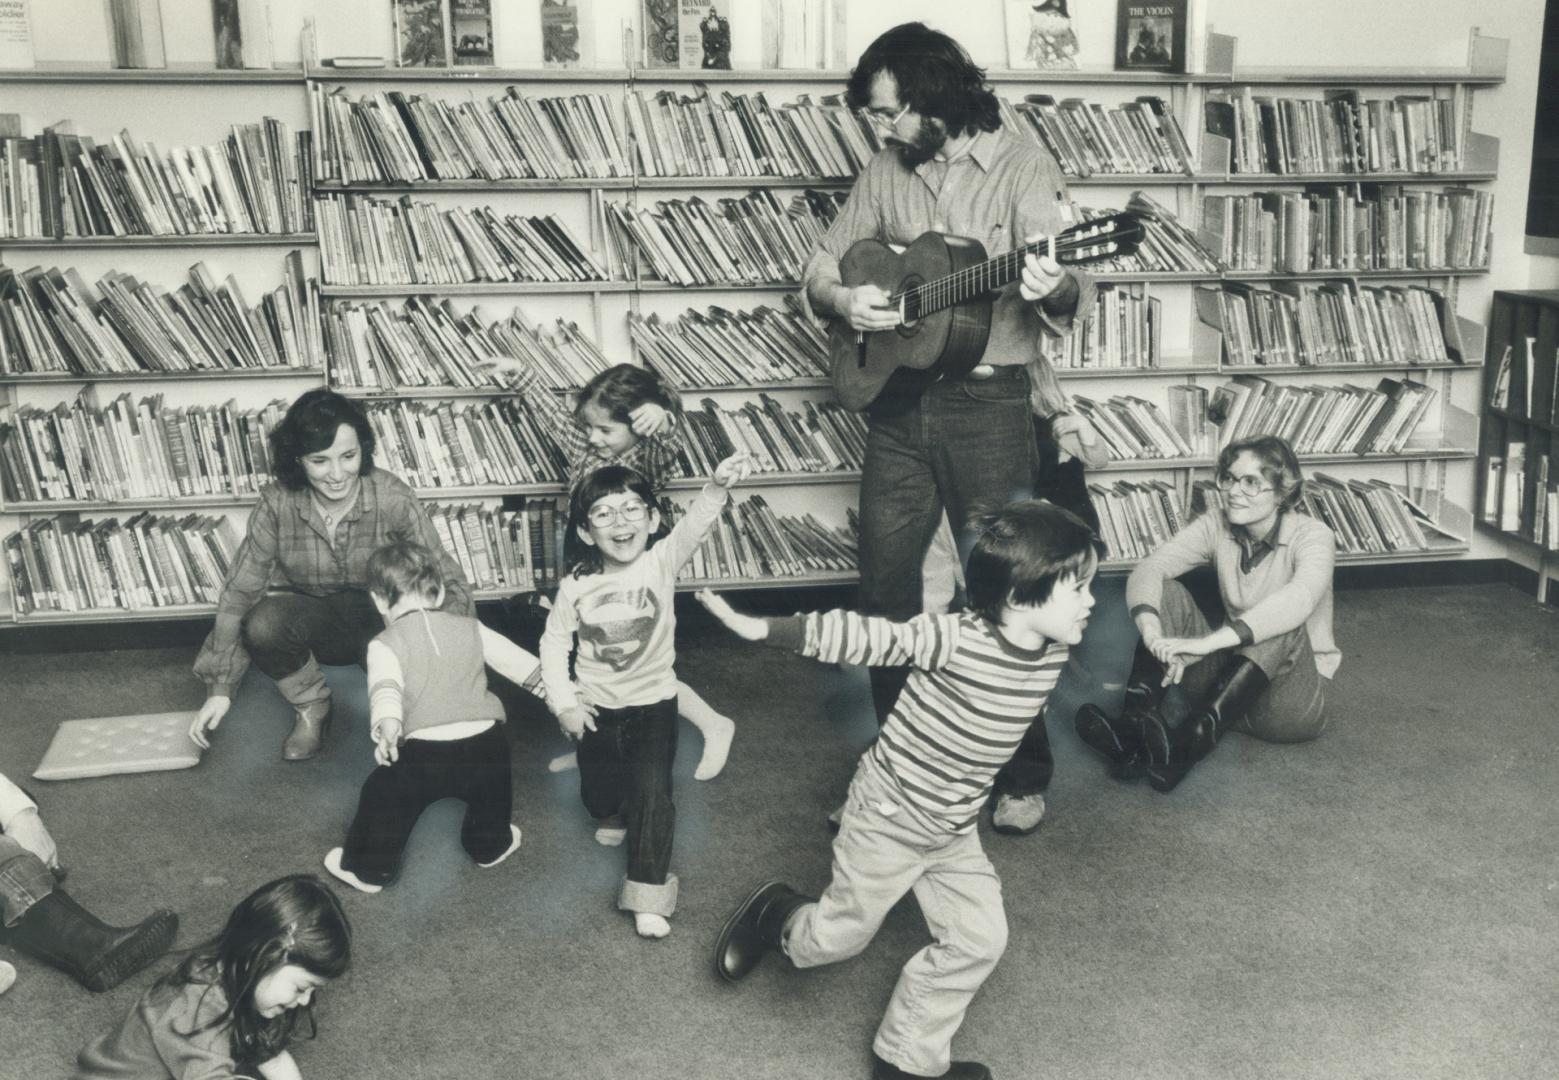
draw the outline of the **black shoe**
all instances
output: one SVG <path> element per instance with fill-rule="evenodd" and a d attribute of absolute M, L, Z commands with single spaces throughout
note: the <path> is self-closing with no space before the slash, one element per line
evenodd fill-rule
<path fill-rule="evenodd" d="M 964 1061 L 953 1061 L 947 1071 L 939 1075 L 938 1080 L 993 1080 L 992 1074 L 986 1066 L 978 1062 Z M 926 1080 L 921 1074 L 913 1074 L 900 1069 L 873 1053 L 873 1063 L 872 1080 Z"/>
<path fill-rule="evenodd" d="M 159 910 L 138 925 L 124 928 L 107 926 L 58 888 L 32 905 L 5 936 L 14 947 L 24 953 L 62 970 L 92 992 L 105 992 L 163 955 L 173 943 L 179 919 L 172 911 Z"/>
<path fill-rule="evenodd" d="M 772 881 L 760 885 L 728 919 L 716 943 L 715 966 L 718 975 L 727 981 L 736 982 L 743 978 L 755 968 L 765 953 L 779 948 L 786 923 L 793 912 L 813 900 L 796 892 L 780 882 Z"/>
<path fill-rule="evenodd" d="M 1111 719 L 1096 704 L 1085 704 L 1078 709 L 1074 719 L 1074 727 L 1080 739 L 1111 767 L 1123 765 L 1141 754 L 1142 746 L 1136 724 L 1128 722 L 1124 713 L 1120 719 Z"/>

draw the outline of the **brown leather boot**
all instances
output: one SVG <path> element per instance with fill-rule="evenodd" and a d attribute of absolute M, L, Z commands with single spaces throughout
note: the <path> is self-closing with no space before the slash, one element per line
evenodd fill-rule
<path fill-rule="evenodd" d="M 133 927 L 111 927 L 87 911 L 58 887 L 32 905 L 3 937 L 19 951 L 65 972 L 90 991 L 103 993 L 163 955 L 173 943 L 179 919 L 172 911 L 160 910 Z"/>
<path fill-rule="evenodd" d="M 290 761 L 304 760 L 315 756 L 320 750 L 333 713 L 332 704 L 327 701 L 296 710 L 294 727 L 284 743 L 282 754 L 284 759 Z"/>

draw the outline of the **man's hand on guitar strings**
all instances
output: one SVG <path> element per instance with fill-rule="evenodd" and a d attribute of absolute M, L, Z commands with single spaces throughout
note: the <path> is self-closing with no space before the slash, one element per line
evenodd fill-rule
<path fill-rule="evenodd" d="M 1026 254 L 1024 260 L 1020 285 L 1020 295 L 1026 300 L 1033 302 L 1040 301 L 1057 289 L 1065 279 L 1065 270 L 1049 255 Z M 1025 239 L 1025 244 L 1033 243 L 1042 238 L 1042 234 Z"/>
<path fill-rule="evenodd" d="M 840 311 L 855 331 L 862 332 L 889 330 L 900 324 L 900 312 L 889 296 L 879 285 L 867 283 L 846 288 Z"/>

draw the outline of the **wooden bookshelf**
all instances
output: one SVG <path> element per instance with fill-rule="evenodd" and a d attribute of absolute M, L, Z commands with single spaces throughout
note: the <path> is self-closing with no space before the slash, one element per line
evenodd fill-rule
<path fill-rule="evenodd" d="M 1234 67 L 1232 38 L 1210 36 L 1208 72 L 1183 75 L 1109 71 L 989 71 L 989 79 L 1006 99 L 1054 84 L 1073 94 L 1163 93 L 1196 158 L 1188 172 L 1104 173 L 1067 178 L 1072 189 L 1170 189 L 1169 207 L 1194 231 L 1208 190 L 1262 188 L 1295 190 L 1306 185 L 1406 185 L 1428 189 L 1489 182 L 1497 177 L 1497 143 L 1469 129 L 1473 92 L 1503 82 L 1506 42 L 1475 36 L 1467 68 L 1257 69 Z M 1499 354 L 1426 364 L 1234 365 L 1224 360 L 1220 334 L 1199 326 L 1192 296 L 1197 285 L 1333 280 L 1435 283 L 1454 312 L 1458 281 L 1488 272 L 1482 267 L 1264 273 L 1251 271 L 1100 273 L 1098 280 L 1151 290 L 1168 307 L 1189 308 L 1190 344 L 1168 340 L 1159 367 L 1059 368 L 1069 387 L 1095 380 L 1112 387 L 1130 379 L 1156 397 L 1176 383 L 1204 384 L 1241 373 L 1285 380 L 1405 371 L 1441 380 L 1440 416 L 1425 444 L 1395 455 L 1313 455 L 1305 464 L 1365 474 L 1388 467 L 1447 495 L 1449 521 L 1458 497 L 1482 511 L 1488 459 L 1515 434 L 1527 435 L 1529 448 L 1550 447 L 1559 435 L 1559 416 L 1530 416 L 1520 410 L 1484 408 L 1469 431 L 1449 399 L 1463 369 L 1482 370 L 1485 384 L 1498 373 Z M 1467 126 L 1462 168 L 1441 172 L 1235 173 L 1205 150 L 1203 104 L 1208 95 L 1250 89 L 1283 96 L 1316 97 L 1331 87 L 1416 89 L 1454 98 Z M 58 65 L 0 73 L 0 85 L 45 84 L 58 91 L 128 84 L 163 85 L 184 96 L 198 86 L 297 93 L 305 117 L 313 87 L 347 85 L 365 92 L 401 86 L 428 95 L 496 92 L 510 84 L 562 95 L 668 89 L 683 95 L 699 83 L 740 92 L 771 87 L 783 93 L 839 89 L 848 75 L 840 69 L 705 71 L 620 67 L 562 70 L 476 68 L 336 69 L 309 63 L 302 69 L 227 72 L 199 66 L 133 71 Z M 324 302 L 431 295 L 469 304 L 502 297 L 587 307 L 596 343 L 609 355 L 638 354 L 624 328 L 626 312 L 663 311 L 669 293 L 716 304 L 753 293 L 793 292 L 794 281 L 684 285 L 633 276 L 632 269 L 619 280 L 583 282 L 480 282 L 457 284 L 340 285 L 320 282 Z M 426 194 L 495 202 L 550 196 L 576 207 L 591 254 L 601 260 L 608 248 L 600 217 L 605 193 L 621 193 L 637 208 L 675 191 L 727 194 L 742 190 L 840 189 L 854 180 L 843 176 L 642 176 L 392 182 L 317 182 L 316 197 L 341 193 Z M 0 405 L 70 384 L 121 383 L 136 386 L 270 385 L 272 378 L 326 385 L 329 374 L 309 369 L 0 376 Z M 319 246 L 312 233 L 0 240 L 0 250 L 125 250 L 194 247 Z M 223 508 L 241 517 L 254 496 L 208 497 L 102 503 L 34 502 L 0 506 L 0 532 L 45 513 Z M 759 474 L 748 486 L 799 491 L 833 508 L 849 500 L 858 472 Z M 477 399 L 504 395 L 501 388 L 340 388 L 351 397 L 372 401 Z M 1153 474 L 1186 487 L 1213 462 L 1198 457 L 1113 462 L 1101 474 Z M 182 608 L 36 615 L 12 624 L 208 616 L 209 605 Z M 434 502 L 562 493 L 559 483 L 420 490 Z M 808 392 L 827 395 L 827 379 L 685 387 L 686 394 L 707 395 Z M 1468 542 L 1447 537 L 1427 550 L 1339 558 L 1339 562 L 1368 564 L 1457 557 Z M 709 581 L 714 588 L 763 588 L 854 583 L 853 573 L 769 580 Z M 1449 474 L 1477 455 L 1476 479 L 1452 481 Z M 673 481 L 673 490 L 693 490 L 703 479 Z M 1113 560 L 1105 569 L 1122 573 L 1132 564 Z M 1464 325 L 1461 338 L 1470 351 L 1475 338 Z M 1546 311 L 1559 301 L 1531 300 Z"/>
<path fill-rule="evenodd" d="M 1476 512 L 1478 528 L 1534 552 L 1538 565 L 1537 599 L 1546 602 L 1549 581 L 1555 576 L 1559 546 L 1559 291 L 1499 291 L 1494 294 L 1483 377 L 1483 422 L 1478 451 Z"/>

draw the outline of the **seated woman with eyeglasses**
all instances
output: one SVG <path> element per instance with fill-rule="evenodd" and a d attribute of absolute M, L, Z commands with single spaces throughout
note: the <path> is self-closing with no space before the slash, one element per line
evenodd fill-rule
<path fill-rule="evenodd" d="M 1325 728 L 1325 692 L 1342 659 L 1332 629 L 1335 538 L 1327 525 L 1296 510 L 1303 483 L 1297 458 L 1285 439 L 1263 436 L 1232 443 L 1219 454 L 1216 475 L 1224 506 L 1206 512 L 1163 543 L 1130 573 L 1126 599 L 1141 636 L 1127 687 L 1125 711 L 1114 720 L 1092 704 L 1079 709 L 1075 722 L 1079 737 L 1110 764 L 1112 775 L 1129 780 L 1146 775 L 1155 789 L 1167 793 L 1233 729 L 1276 743 L 1313 740 Z M 1178 577 L 1204 564 L 1215 568 L 1224 620 L 1215 630 Z"/>

